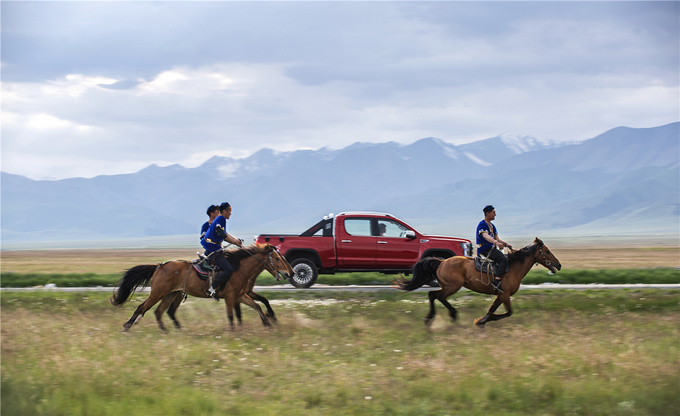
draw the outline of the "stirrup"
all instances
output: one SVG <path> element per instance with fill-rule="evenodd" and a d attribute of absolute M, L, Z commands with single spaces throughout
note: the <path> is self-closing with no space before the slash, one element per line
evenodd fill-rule
<path fill-rule="evenodd" d="M 500 293 L 504 293 L 504 292 L 501 288 L 502 280 L 498 280 L 494 278 L 491 284 L 494 289 L 498 292 Z"/>
<path fill-rule="evenodd" d="M 205 291 L 206 295 L 213 298 L 214 299 L 219 302 L 219 295 L 218 295 L 216 290 L 211 287 L 207 290 Z"/>

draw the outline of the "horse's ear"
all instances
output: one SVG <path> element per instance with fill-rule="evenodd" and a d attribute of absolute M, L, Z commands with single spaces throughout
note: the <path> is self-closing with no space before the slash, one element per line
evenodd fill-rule
<path fill-rule="evenodd" d="M 537 237 L 536 236 L 534 243 L 536 244 L 540 247 L 541 247 L 545 244 Z"/>

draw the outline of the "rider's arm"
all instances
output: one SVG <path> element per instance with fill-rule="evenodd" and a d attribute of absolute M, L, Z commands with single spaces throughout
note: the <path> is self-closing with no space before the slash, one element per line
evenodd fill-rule
<path fill-rule="evenodd" d="M 225 240 L 226 241 L 232 244 L 234 244 L 238 246 L 242 246 L 242 242 L 238 239 L 234 237 L 227 233 Z"/>
<path fill-rule="evenodd" d="M 495 239 L 487 232 L 483 232 L 482 235 L 484 239 L 490 243 L 495 245 L 502 249 L 506 246 L 510 246 L 508 244 L 499 238 Z"/>
<path fill-rule="evenodd" d="M 498 237 L 497 236 L 497 240 L 501 245 L 502 243 L 502 247 L 510 247 L 508 248 L 512 249 L 512 246 L 508 243 L 502 240 Z"/>
<path fill-rule="evenodd" d="M 482 237 L 487 241 L 492 244 L 497 245 L 498 242 L 486 231 L 483 231 L 482 233 Z"/>

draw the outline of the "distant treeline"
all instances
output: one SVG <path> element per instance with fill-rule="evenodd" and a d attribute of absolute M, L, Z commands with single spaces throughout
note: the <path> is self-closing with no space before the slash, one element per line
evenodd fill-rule
<path fill-rule="evenodd" d="M 591 270 L 565 270 L 553 275 L 544 270 L 533 270 L 523 279 L 523 284 L 557 283 L 562 284 L 661 284 L 680 284 L 680 268 L 651 268 L 649 269 L 613 269 Z M 47 284 L 54 284 L 58 287 L 115 287 L 121 276 L 120 274 L 106 274 L 84 273 L 61 274 L 16 273 L 2 272 L 0 276 L 0 287 L 26 287 L 43 286 Z M 333 275 L 320 275 L 317 283 L 331 285 L 390 285 L 396 276 L 370 272 L 365 273 L 340 273 Z M 265 286 L 281 284 L 286 282 L 278 282 L 265 271 L 258 279 L 256 284 Z"/>

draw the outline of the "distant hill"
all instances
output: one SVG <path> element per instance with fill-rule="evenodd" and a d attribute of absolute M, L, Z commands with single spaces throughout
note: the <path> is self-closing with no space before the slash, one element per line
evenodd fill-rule
<path fill-rule="evenodd" d="M 405 146 L 395 143 L 356 143 L 346 148 L 276 152 L 267 148 L 241 159 L 215 157 L 196 168 L 150 166 L 134 174 L 102 176 L 89 179 L 77 178 L 54 181 L 38 181 L 2 172 L 2 242 L 7 243 L 84 240 L 98 240 L 187 235 L 197 235 L 208 205 L 228 200 L 234 207 L 234 214 L 229 223 L 230 231 L 244 239 L 263 232 L 301 232 L 324 214 L 346 210 L 373 210 L 393 213 L 427 233 L 445 233 L 469 238 L 481 215 L 481 207 L 492 202 L 498 209 L 497 224 L 503 233 L 521 235 L 579 229 L 586 233 L 647 232 L 677 235 L 680 216 L 680 123 L 642 129 L 619 127 L 580 143 L 560 144 L 544 142 L 534 138 L 505 135 L 459 146 L 430 137 Z"/>

